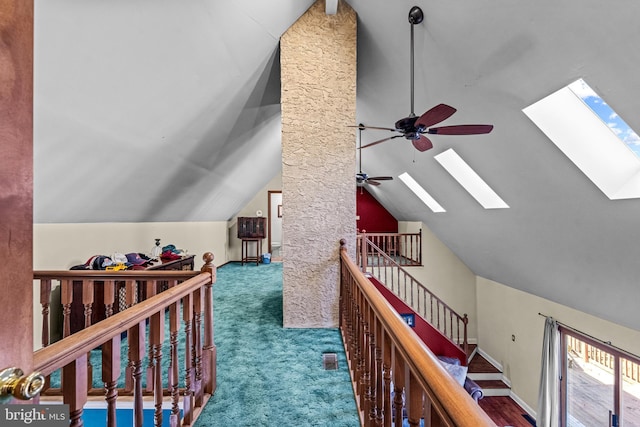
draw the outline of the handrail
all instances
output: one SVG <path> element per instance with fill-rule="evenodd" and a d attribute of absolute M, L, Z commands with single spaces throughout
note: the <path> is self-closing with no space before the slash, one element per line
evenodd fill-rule
<path fill-rule="evenodd" d="M 48 301 L 52 280 L 60 280 L 63 303 L 67 310 L 72 298 L 69 284 L 76 281 L 82 284 L 85 321 L 84 328 L 34 352 L 33 358 L 34 370 L 47 376 L 62 368 L 61 381 L 63 402 L 69 405 L 70 426 L 82 426 L 82 415 L 89 391 L 94 391 L 92 383 L 92 368 L 88 354 L 101 345 L 103 393 L 107 408 L 107 427 L 116 426 L 116 408 L 119 391 L 117 387 L 121 372 L 121 365 L 126 368 L 124 394 L 133 395 L 134 426 L 143 426 L 143 395 L 153 395 L 155 425 L 161 425 L 164 396 L 170 396 L 171 406 L 169 421 L 171 426 L 192 425 L 197 415 L 216 388 L 216 350 L 213 338 L 213 285 L 217 279 L 213 253 L 207 252 L 203 257 L 205 263 L 200 272 L 164 270 L 156 271 L 42 271 L 34 273 L 34 278 L 41 280 L 41 301 Z M 105 319 L 90 325 L 90 319 L 94 282 L 104 282 L 105 304 L 110 306 L 114 299 L 114 282 L 124 282 L 127 289 L 127 305 L 115 314 L 108 312 Z M 165 317 L 168 317 L 169 340 L 168 373 L 162 365 L 162 348 L 165 341 Z M 140 302 L 131 300 L 130 293 L 136 282 L 145 283 L 146 299 Z M 121 335 L 127 332 L 128 350 L 128 361 L 120 362 Z M 178 336 L 181 319 L 184 325 L 184 354 L 178 358 Z M 149 358 L 145 390 L 143 390 L 143 360 L 147 351 Z M 165 282 L 168 288 L 159 292 L 157 285 Z M 49 304 L 45 304 L 42 312 L 47 313 Z"/>
<path fill-rule="evenodd" d="M 416 279 L 405 269 L 373 242 L 367 238 L 363 236 L 360 259 L 362 271 L 369 272 L 427 321 L 449 339 L 457 345 L 461 345 L 467 357 L 469 356 L 468 347 L 468 317 L 466 313 L 461 315 Z M 377 265 L 369 265 L 366 254 L 376 253 Z M 388 268 L 392 268 L 395 272 L 388 274 Z M 459 336 L 462 328 L 462 337 Z M 402 282 L 404 289 L 400 288 Z M 456 327 L 454 332 L 454 324 Z"/>
<path fill-rule="evenodd" d="M 86 278 L 90 278 L 93 280 L 123 280 L 127 279 L 142 280 L 160 280 L 165 279 L 185 280 L 198 275 L 200 271 L 184 270 L 124 270 L 118 271 L 96 270 L 39 270 L 33 272 L 34 279 L 57 279 L 80 280 Z"/>
<path fill-rule="evenodd" d="M 395 389 L 394 403 L 402 405 L 403 400 L 397 396 L 404 390 L 404 372 L 408 371 L 409 381 L 406 391 L 407 412 L 410 425 L 417 425 L 421 417 L 431 417 L 439 420 L 443 425 L 466 427 L 495 426 L 493 422 L 460 385 L 443 369 L 438 360 L 374 287 L 347 254 L 344 239 L 341 243 L 341 266 L 340 325 L 348 355 L 352 378 L 365 425 L 389 425 L 391 421 L 391 395 L 390 384 L 392 376 Z M 402 411 L 396 409 L 395 425 L 402 425 Z M 391 368 L 392 353 L 396 364 Z"/>

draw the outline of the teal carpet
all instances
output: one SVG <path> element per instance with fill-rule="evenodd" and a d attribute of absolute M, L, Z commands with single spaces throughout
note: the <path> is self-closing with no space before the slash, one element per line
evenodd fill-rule
<path fill-rule="evenodd" d="M 217 348 L 217 390 L 206 406 L 195 424 L 196 427 L 215 426 L 322 426 L 332 427 L 360 425 L 339 329 L 286 329 L 282 327 L 282 263 L 254 265 L 228 264 L 218 269 L 217 282 L 214 287 L 214 315 L 215 321 L 214 338 Z M 322 356 L 324 352 L 337 353 L 339 370 L 323 370 Z"/>

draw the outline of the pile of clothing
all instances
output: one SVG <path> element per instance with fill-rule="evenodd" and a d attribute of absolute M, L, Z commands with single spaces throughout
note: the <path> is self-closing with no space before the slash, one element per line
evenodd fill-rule
<path fill-rule="evenodd" d="M 179 259 L 183 256 L 185 252 L 181 249 L 177 249 L 174 244 L 170 244 L 163 247 L 161 252 L 160 258 L 163 262 L 167 262 Z"/>
<path fill-rule="evenodd" d="M 144 254 L 140 253 L 129 253 L 125 254 L 119 253 L 115 253 L 110 256 L 102 255 L 95 255 L 89 258 L 85 263 L 71 267 L 71 270 L 96 270 L 119 269 L 146 269 L 153 260 Z"/>

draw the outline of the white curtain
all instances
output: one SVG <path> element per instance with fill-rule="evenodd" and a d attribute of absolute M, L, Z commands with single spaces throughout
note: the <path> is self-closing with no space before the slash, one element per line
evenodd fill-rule
<path fill-rule="evenodd" d="M 542 360 L 536 425 L 539 427 L 557 427 L 559 423 L 560 397 L 560 389 L 559 384 L 561 372 L 561 358 L 562 350 L 560 347 L 560 335 L 557 322 L 552 317 L 546 317 L 542 350 Z"/>

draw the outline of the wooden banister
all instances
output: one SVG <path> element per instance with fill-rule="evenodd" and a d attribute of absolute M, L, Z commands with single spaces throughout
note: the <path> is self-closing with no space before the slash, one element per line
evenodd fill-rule
<path fill-rule="evenodd" d="M 380 425 L 381 420 L 389 419 L 391 404 L 390 380 L 378 381 L 378 377 L 384 378 L 391 376 L 395 389 L 395 425 L 401 425 L 402 410 L 397 407 L 404 403 L 399 393 L 406 392 L 408 405 L 407 412 L 410 425 L 418 425 L 420 418 L 428 418 L 433 425 L 468 427 L 495 426 L 493 422 L 461 386 L 444 369 L 438 360 L 364 275 L 349 257 L 343 240 L 341 246 L 341 290 L 340 297 L 341 311 L 340 327 L 347 352 L 354 388 L 359 395 L 358 400 L 364 426 Z M 391 360 L 395 360 L 395 366 L 391 368 Z"/>
<path fill-rule="evenodd" d="M 178 302 L 184 297 L 210 282 L 211 275 L 196 272 L 197 275 L 179 285 L 146 300 L 76 333 L 63 340 L 57 342 L 34 352 L 34 369 L 39 371 L 46 375 L 78 358 L 82 353 L 86 353 L 103 344 L 111 338 L 128 330 L 148 318 L 152 314 L 157 313 L 172 304 Z"/>
<path fill-rule="evenodd" d="M 34 277 L 44 282 L 42 293 L 51 288 L 51 280 L 60 281 L 62 289 L 61 304 L 68 307 L 72 302 L 73 296 L 69 289 L 72 282 L 81 280 L 85 289 L 93 288 L 93 281 L 104 281 L 106 306 L 114 302 L 114 282 L 125 282 L 129 292 L 138 284 L 146 281 L 147 299 L 137 302 L 128 297 L 131 306 L 94 324 L 87 321 L 85 328 L 75 333 L 66 335 L 62 340 L 47 345 L 33 353 L 33 368 L 47 377 L 62 367 L 62 399 L 69 405 L 71 426 L 82 426 L 82 410 L 87 401 L 88 391 L 92 391 L 91 367 L 88 363 L 90 351 L 101 346 L 103 393 L 107 410 L 107 427 L 115 426 L 115 411 L 118 394 L 117 382 L 121 374 L 121 366 L 127 366 L 125 391 L 129 391 L 133 397 L 134 426 L 141 427 L 143 423 L 143 400 L 145 390 L 152 396 L 155 425 L 162 425 L 162 407 L 164 395 L 173 400 L 170 421 L 171 426 L 191 425 L 199 411 L 216 388 L 215 372 L 216 350 L 213 340 L 213 284 L 217 275 L 212 253 L 206 253 L 203 257 L 205 264 L 200 272 L 186 271 L 57 271 L 35 272 Z M 170 364 L 168 372 L 161 368 L 165 317 L 168 312 L 170 327 Z M 183 320 L 186 343 L 185 354 L 179 357 L 177 342 L 180 320 Z M 128 360 L 123 364 L 120 358 L 121 335 L 124 331 L 128 335 Z M 81 299 L 86 308 L 93 302 L 93 292 L 89 290 Z M 161 281 L 168 284 L 168 290 L 158 292 L 157 284 Z M 178 389 L 180 373 L 184 373 L 185 389 Z M 148 351 L 150 366 L 142 367 L 142 361 Z M 143 371 L 147 368 L 146 388 L 142 385 Z M 168 376 L 168 390 L 163 389 L 163 378 Z M 183 416 L 180 415 L 179 400 L 182 395 Z M 69 327 L 65 317 L 65 330 Z M 178 361 L 184 366 L 180 371 Z M 205 337 L 201 336 L 201 326 Z"/>
<path fill-rule="evenodd" d="M 362 271 L 369 273 L 377 279 L 453 343 L 462 347 L 465 354 L 469 357 L 468 346 L 468 318 L 466 314 L 461 315 L 416 279 L 393 258 L 371 240 L 368 234 L 359 237 L 360 243 L 360 266 Z"/>

